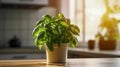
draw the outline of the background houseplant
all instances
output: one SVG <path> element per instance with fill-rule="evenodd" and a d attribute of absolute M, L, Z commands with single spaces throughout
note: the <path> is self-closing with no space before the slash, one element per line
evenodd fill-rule
<path fill-rule="evenodd" d="M 58 53 L 61 53 L 59 52 L 55 52 L 55 51 L 59 51 L 61 50 L 62 52 L 65 52 L 66 54 L 64 56 L 68 53 L 65 51 L 62 51 L 64 49 L 61 49 L 62 45 L 63 46 L 62 44 L 69 43 L 72 47 L 76 47 L 78 45 L 78 41 L 77 36 L 79 36 L 80 29 L 79 31 L 79 29 L 76 25 L 70 24 L 70 21 L 67 17 L 66 19 L 62 13 L 59 13 L 58 15 L 54 17 L 55 16 L 45 15 L 43 16 L 41 20 L 38 21 L 33 31 L 32 35 L 35 40 L 35 44 L 41 49 L 43 46 L 44 45 L 45 45 L 47 50 L 46 52 L 51 52 L 46 54 L 48 55 L 49 54 L 53 54 L 53 55 L 51 55 L 55 57 L 52 57 L 52 59 L 56 57 L 57 55 L 55 55 L 54 56 L 54 51 L 55 53 L 55 54 Z M 47 62 L 64 62 L 67 60 L 59 60 L 63 57 L 60 57 L 55 60 L 49 61 Z M 59 48 L 56 49 L 54 48 L 56 48 L 56 44 L 58 48 L 59 47 Z M 61 54 L 58 55 L 58 56 L 61 55 Z M 46 58 L 49 59 L 51 58 Z M 56 50 L 58 49 L 60 50 Z"/>
<path fill-rule="evenodd" d="M 114 17 L 110 17 L 110 15 L 120 11 L 120 7 L 119 9 L 117 5 L 114 5 L 114 9 L 113 10 L 110 6 L 109 8 L 108 0 L 104 0 L 105 2 L 106 7 L 106 11 L 103 15 L 101 19 L 101 22 L 99 26 L 99 31 L 96 36 L 96 37 L 99 41 L 99 48 L 102 50 L 115 50 L 116 48 L 116 40 L 118 40 L 120 38 L 119 33 L 118 25 L 119 21 L 120 20 L 115 19 Z"/>

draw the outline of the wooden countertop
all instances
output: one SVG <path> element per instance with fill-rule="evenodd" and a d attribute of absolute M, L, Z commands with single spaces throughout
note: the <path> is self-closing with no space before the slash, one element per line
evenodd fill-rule
<path fill-rule="evenodd" d="M 82 59 L 77 58 L 75 59 L 67 59 L 67 62 L 63 64 L 58 63 L 52 64 L 48 64 L 47 65 L 46 60 L 37 59 L 31 60 L 0 60 L 0 67 L 120 67 L 120 58 L 89 58 L 85 59 L 84 57 L 84 59 L 80 58 Z"/>

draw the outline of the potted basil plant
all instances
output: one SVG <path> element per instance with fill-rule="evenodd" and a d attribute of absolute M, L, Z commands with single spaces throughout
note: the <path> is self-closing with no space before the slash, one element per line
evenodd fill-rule
<path fill-rule="evenodd" d="M 62 13 L 60 13 L 56 16 L 46 15 L 42 16 L 42 19 L 37 22 L 33 31 L 32 35 L 35 40 L 33 41 L 35 41 L 35 45 L 39 47 L 40 50 L 44 45 L 46 47 L 46 51 L 47 61 L 49 63 L 56 63 L 60 62 L 61 63 L 66 62 L 67 56 L 67 51 L 68 45 L 71 45 L 73 48 L 77 46 L 78 45 L 78 41 L 77 36 L 79 36 L 80 31 L 78 27 L 78 26 L 75 25 L 70 23 L 70 19 L 69 19 L 65 17 L 64 16 Z"/>

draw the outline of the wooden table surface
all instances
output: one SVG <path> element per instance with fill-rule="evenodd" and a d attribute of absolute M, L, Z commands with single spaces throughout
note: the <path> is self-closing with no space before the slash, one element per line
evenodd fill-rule
<path fill-rule="evenodd" d="M 57 63 L 55 64 L 48 64 L 47 65 L 46 60 L 37 59 L 31 60 L 0 60 L 0 67 L 120 67 L 120 58 L 78 58 L 74 59 L 67 59 L 67 62 L 63 64 L 58 63 L 60 64 Z"/>

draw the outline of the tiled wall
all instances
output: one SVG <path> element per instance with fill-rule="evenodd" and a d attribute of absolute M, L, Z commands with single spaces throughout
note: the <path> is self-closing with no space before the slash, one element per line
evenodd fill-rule
<path fill-rule="evenodd" d="M 48 11 L 47 11 L 43 9 L 42 10 L 40 9 L 19 9 L 15 8 L 17 9 L 13 8 L 15 9 L 5 8 L 1 8 L 0 11 L 0 47 L 8 47 L 8 41 L 15 35 L 20 39 L 22 43 L 22 47 L 34 47 L 34 45 L 32 35 L 32 31 L 37 20 L 40 19 L 43 14 L 48 13 L 54 15 L 55 13 L 55 11 L 52 11 L 48 9 Z"/>

